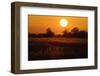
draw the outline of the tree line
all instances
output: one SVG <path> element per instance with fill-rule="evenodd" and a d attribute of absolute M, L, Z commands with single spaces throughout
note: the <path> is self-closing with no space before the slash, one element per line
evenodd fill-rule
<path fill-rule="evenodd" d="M 80 30 L 76 27 L 74 28 L 69 32 L 65 29 L 66 30 L 62 31 L 62 36 L 61 34 L 55 35 L 55 32 L 54 32 L 49 28 L 46 29 L 46 33 L 38 33 L 40 34 L 30 33 L 28 34 L 30 38 L 31 37 L 83 37 L 81 38 L 86 37 L 87 37 L 88 33 L 86 31 L 82 30 Z"/>

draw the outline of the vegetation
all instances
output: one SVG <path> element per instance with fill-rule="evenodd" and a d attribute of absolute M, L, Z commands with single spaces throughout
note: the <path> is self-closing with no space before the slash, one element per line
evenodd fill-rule
<path fill-rule="evenodd" d="M 47 28 L 46 33 L 38 33 L 40 34 L 29 33 L 28 44 L 28 59 L 29 61 L 34 60 L 43 60 L 58 59 L 68 59 L 83 58 L 87 58 L 88 56 L 88 45 L 87 32 L 83 30 L 79 30 L 79 29 L 75 27 L 76 28 L 74 28 L 69 32 L 65 29 L 64 31 L 63 29 L 61 36 L 60 34 L 56 35 L 55 32 L 51 31 L 53 30 L 49 28 Z"/>
<path fill-rule="evenodd" d="M 55 35 L 55 33 L 49 28 L 47 28 L 46 33 L 38 33 L 40 34 L 29 33 L 29 37 L 77 37 L 81 38 L 82 37 L 86 38 L 87 36 L 87 32 L 83 30 L 80 30 L 76 27 L 74 28 L 69 32 L 65 29 L 62 33 L 62 35 L 58 34 L 59 35 Z"/>

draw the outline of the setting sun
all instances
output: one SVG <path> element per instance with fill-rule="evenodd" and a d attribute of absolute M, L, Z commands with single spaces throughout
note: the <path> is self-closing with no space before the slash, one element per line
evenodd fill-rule
<path fill-rule="evenodd" d="M 30 33 L 34 33 L 37 34 L 42 33 L 46 33 L 47 29 L 48 28 L 49 28 L 54 32 L 56 33 L 54 34 L 62 34 L 62 30 L 63 32 L 66 28 L 68 32 L 69 31 L 70 31 L 75 27 L 76 27 L 80 30 L 84 30 L 87 31 L 88 29 L 88 18 L 86 17 L 82 17 L 68 16 L 54 16 L 40 15 L 29 15 L 28 18 L 28 29 Z"/>
<path fill-rule="evenodd" d="M 88 47 L 87 49 L 88 41 L 88 17 L 72 16 L 59 16 L 43 15 L 28 15 L 28 61 L 39 60 L 43 60 L 60 59 L 70 59 L 83 58 L 87 58 L 88 56 Z"/>
<path fill-rule="evenodd" d="M 68 24 L 68 20 L 64 19 L 62 19 L 60 20 L 60 24 L 62 27 L 66 27 Z"/>

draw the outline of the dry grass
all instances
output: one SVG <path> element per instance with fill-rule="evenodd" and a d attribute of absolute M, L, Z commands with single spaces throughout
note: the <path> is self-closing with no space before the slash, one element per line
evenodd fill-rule
<path fill-rule="evenodd" d="M 57 38 L 53 37 L 55 38 L 29 38 L 29 60 L 41 60 L 56 59 L 65 59 L 80 58 L 87 58 L 87 50 L 88 52 L 87 47 L 87 39 L 85 38 Z"/>

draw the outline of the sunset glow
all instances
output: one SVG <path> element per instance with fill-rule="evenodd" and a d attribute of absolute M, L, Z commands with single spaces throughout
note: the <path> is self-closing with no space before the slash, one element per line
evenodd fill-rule
<path fill-rule="evenodd" d="M 66 27 L 68 25 L 68 21 L 66 19 L 62 19 L 60 20 L 60 24 L 62 27 Z"/>
<path fill-rule="evenodd" d="M 28 15 L 28 31 L 31 33 L 39 34 L 40 33 L 45 33 L 47 28 L 49 28 L 54 32 L 56 33 L 54 34 L 62 34 L 62 31 L 66 29 L 68 30 L 66 31 L 70 31 L 75 27 L 76 27 L 80 30 L 84 30 L 87 31 L 88 29 L 88 17 L 84 17 L 72 16 L 54 16 L 40 15 Z"/>
<path fill-rule="evenodd" d="M 29 49 L 28 55 L 28 59 L 29 61 L 36 60 L 43 60 L 60 59 L 69 59 L 84 58 L 88 58 L 88 17 L 71 16 L 65 16 L 43 15 L 28 15 L 28 51 Z"/>

